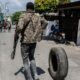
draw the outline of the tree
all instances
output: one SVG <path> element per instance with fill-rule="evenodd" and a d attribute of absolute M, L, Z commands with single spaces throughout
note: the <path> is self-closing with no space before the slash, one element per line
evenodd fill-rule
<path fill-rule="evenodd" d="M 12 22 L 18 22 L 20 16 L 22 12 L 15 12 L 12 16 Z"/>
<path fill-rule="evenodd" d="M 44 12 L 49 11 L 55 11 L 57 5 L 63 3 L 71 1 L 69 0 L 35 0 L 35 7 L 36 11 L 40 11 Z"/>
<path fill-rule="evenodd" d="M 54 11 L 55 7 L 57 4 L 58 3 L 57 0 L 35 0 L 35 9 L 38 10 L 46 12 L 44 11 L 51 11 L 49 10 Z"/>

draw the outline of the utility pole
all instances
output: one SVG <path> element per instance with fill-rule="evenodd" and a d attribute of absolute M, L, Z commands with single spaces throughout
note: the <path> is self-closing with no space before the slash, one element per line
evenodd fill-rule
<path fill-rule="evenodd" d="M 1 2 L 0 3 L 0 14 L 2 11 L 2 6 L 3 6 Z"/>
<path fill-rule="evenodd" d="M 9 10 L 8 6 L 9 2 L 6 2 L 5 5 L 5 16 L 7 17 L 9 14 Z"/>
<path fill-rule="evenodd" d="M 2 12 L 3 8 L 3 5 L 1 1 L 0 4 L 0 21 L 3 21 L 4 20 L 4 16 Z"/>

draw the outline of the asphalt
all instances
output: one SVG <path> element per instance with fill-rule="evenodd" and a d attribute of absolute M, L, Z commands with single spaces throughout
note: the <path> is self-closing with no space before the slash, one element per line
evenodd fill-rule
<path fill-rule="evenodd" d="M 38 73 L 40 80 L 53 80 L 50 75 L 48 71 L 49 66 L 48 64 L 48 60 L 50 49 L 53 47 L 63 47 L 65 50 L 67 54 L 69 63 L 69 68 L 67 78 L 66 76 L 65 80 L 80 80 L 80 47 L 78 46 L 74 46 L 61 44 L 57 44 L 53 41 L 42 40 L 42 41 L 38 43 L 36 48 L 35 55 L 36 62 Z M 17 47 L 16 54 L 16 55 L 14 60 L 11 60 L 10 56 L 12 51 L 13 41 L 14 29 L 12 29 L 11 32 L 5 31 L 7 32 L 2 31 L 4 32 L 0 32 L 0 80 L 25 80 L 25 78 L 23 72 L 20 71 L 21 67 L 23 67 L 22 56 L 21 58 L 20 48 L 20 44 L 19 42 Z M 19 72 L 16 76 L 15 73 L 17 72 L 19 71 Z"/>

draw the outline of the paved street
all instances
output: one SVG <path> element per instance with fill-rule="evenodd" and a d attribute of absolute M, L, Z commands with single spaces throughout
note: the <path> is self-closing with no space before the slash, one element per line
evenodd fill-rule
<path fill-rule="evenodd" d="M 80 80 L 80 47 L 73 46 L 57 44 L 57 45 L 52 41 L 40 41 L 42 42 L 38 43 L 35 53 L 36 61 L 38 72 L 40 79 L 41 80 L 52 80 L 52 79 L 49 74 L 48 71 L 48 58 L 49 52 L 52 47 L 59 46 L 64 48 L 65 49 L 68 56 L 69 64 L 69 70 L 68 75 L 65 80 Z M 20 70 L 19 69 L 23 66 L 22 61 L 22 60 L 20 52 L 20 43 L 18 43 L 16 54 L 16 56 L 14 60 L 13 61 L 10 59 L 10 55 L 12 50 L 13 39 L 14 31 L 13 29 L 11 32 L 6 31 L 5 33 L 3 32 L 1 33 L 0 31 L 0 80 L 25 80 L 25 78 L 22 72 L 19 72 L 18 75 L 15 75 L 16 72 Z"/>

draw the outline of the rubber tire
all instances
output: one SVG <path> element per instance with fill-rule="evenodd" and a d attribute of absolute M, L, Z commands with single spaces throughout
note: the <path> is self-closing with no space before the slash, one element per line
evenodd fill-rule
<path fill-rule="evenodd" d="M 54 80 L 64 80 L 67 75 L 68 71 L 68 59 L 66 53 L 64 49 L 59 47 L 55 47 L 57 48 L 53 48 L 50 50 L 49 59 L 49 72 L 51 76 Z"/>

